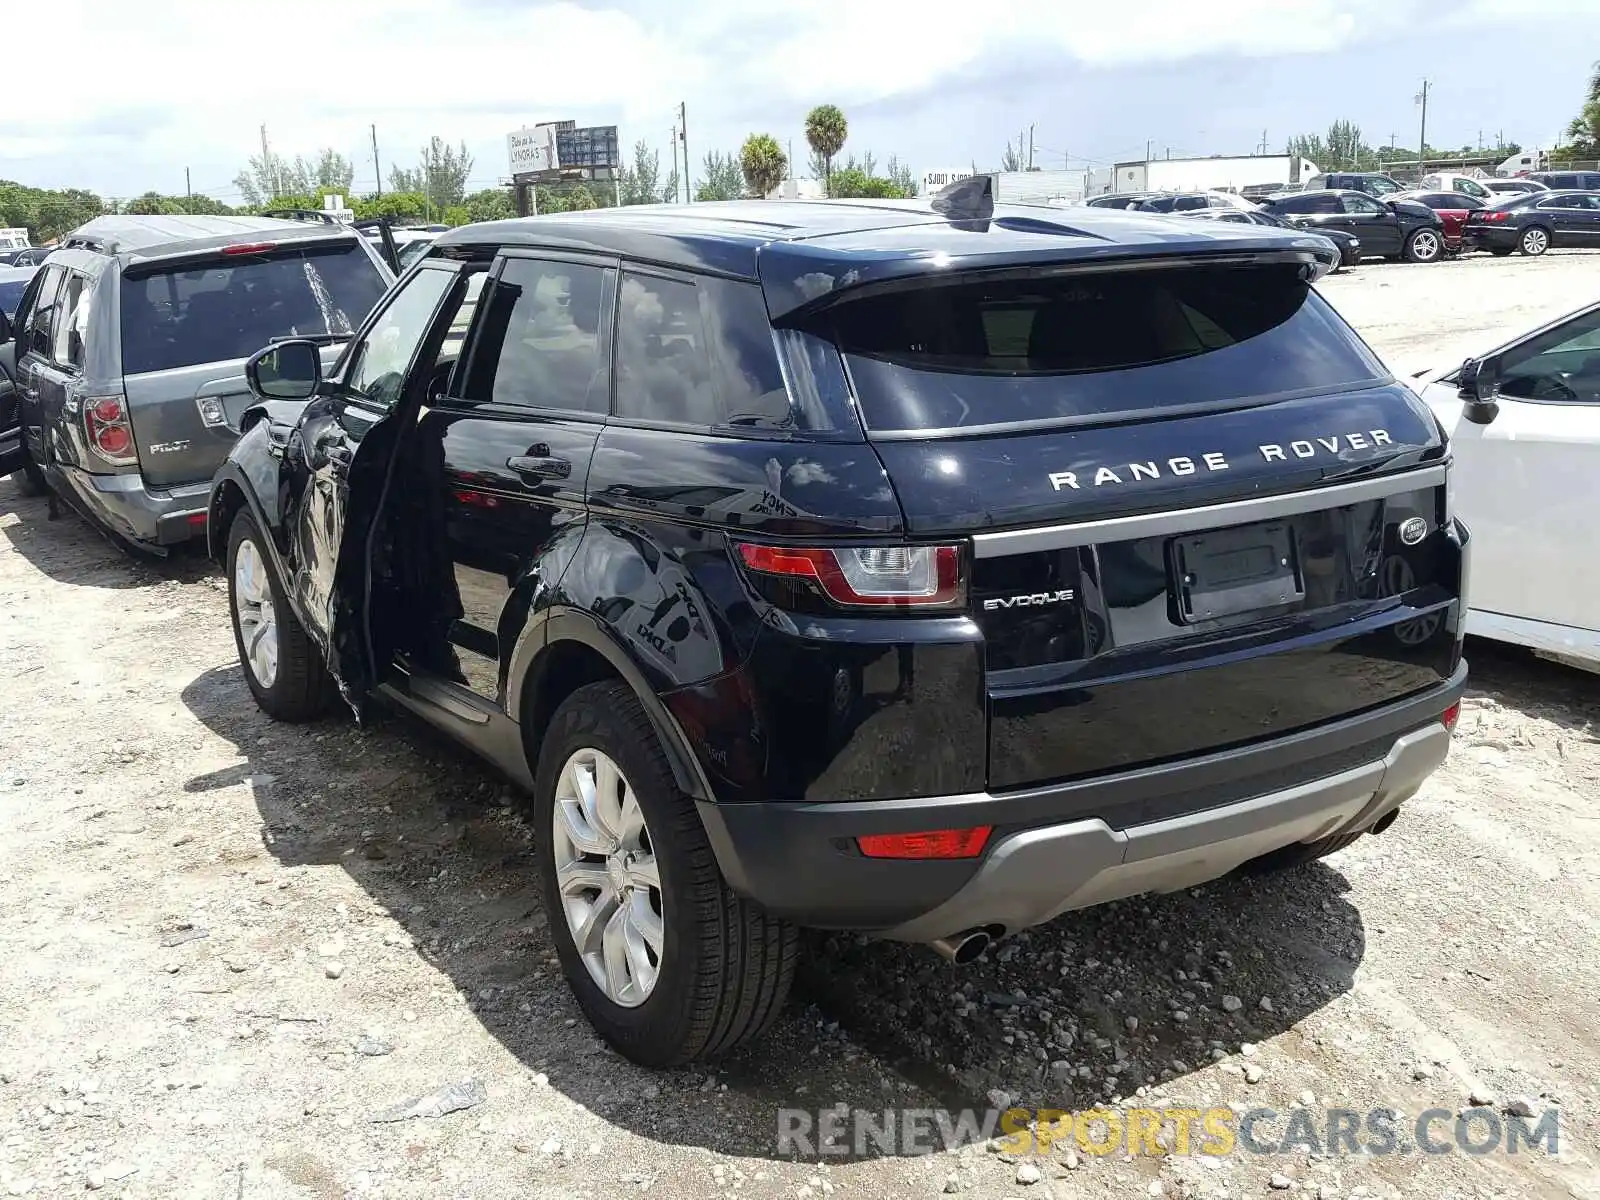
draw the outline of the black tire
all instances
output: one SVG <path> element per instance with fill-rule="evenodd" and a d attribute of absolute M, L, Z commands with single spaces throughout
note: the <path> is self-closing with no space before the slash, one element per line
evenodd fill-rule
<path fill-rule="evenodd" d="M 1550 247 L 1552 236 L 1551 231 L 1546 227 L 1534 225 L 1523 230 L 1518 242 L 1518 252 L 1525 256 L 1542 256 Z"/>
<path fill-rule="evenodd" d="M 319 651 L 300 624 L 286 598 L 265 546 L 265 538 L 247 507 L 237 513 L 228 535 L 227 574 L 230 615 L 241 669 L 258 706 L 276 720 L 295 723 L 312 720 L 325 714 L 338 690 L 327 670 Z M 273 607 L 278 645 L 277 673 L 269 686 L 261 684 L 250 662 L 240 625 L 236 565 L 242 543 L 252 541 L 265 569 Z"/>
<path fill-rule="evenodd" d="M 799 931 L 731 892 L 723 879 L 693 802 L 679 791 L 650 722 L 632 689 L 610 680 L 583 686 L 568 697 L 551 719 L 539 752 L 532 811 L 537 847 L 539 879 L 547 920 L 566 977 L 587 1020 L 611 1046 L 641 1067 L 664 1068 L 719 1056 L 762 1035 L 780 1013 L 793 980 Z M 634 1008 L 612 1001 L 588 973 L 569 928 L 556 877 L 552 827 L 558 780 L 570 757 L 583 748 L 601 751 L 617 764 L 638 800 L 659 871 L 665 935 L 657 980 L 646 999 Z"/>
<path fill-rule="evenodd" d="M 1255 875 L 1273 873 L 1294 869 L 1330 855 L 1348 847 L 1360 838 L 1365 830 L 1335 835 L 1308 843 L 1293 843 L 1244 864 L 1242 870 L 1246 873 Z"/>
<path fill-rule="evenodd" d="M 1444 257 L 1445 248 L 1443 236 L 1437 230 L 1424 228 L 1413 231 L 1407 238 L 1404 247 L 1403 256 L 1406 261 L 1413 263 L 1427 263 L 1437 261 Z"/>

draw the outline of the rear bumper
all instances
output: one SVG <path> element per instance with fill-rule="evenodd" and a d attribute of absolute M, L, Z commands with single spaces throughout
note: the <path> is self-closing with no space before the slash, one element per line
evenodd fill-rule
<path fill-rule="evenodd" d="M 1473 227 L 1466 230 L 1463 235 L 1464 244 L 1467 248 L 1488 250 L 1497 249 L 1515 249 L 1520 242 L 1521 230 L 1516 228 L 1492 229 Z"/>
<path fill-rule="evenodd" d="M 114 533 L 128 541 L 151 546 L 172 546 L 205 534 L 205 519 L 210 489 L 210 481 L 165 489 L 149 489 L 140 474 L 100 475 L 63 465 L 58 469 L 78 502 Z"/>
<path fill-rule="evenodd" d="M 1445 758 L 1450 738 L 1439 717 L 1462 695 L 1467 675 L 1464 662 L 1446 684 L 1372 712 L 1248 747 L 1093 779 L 1019 792 L 871 802 L 700 804 L 700 810 L 721 869 L 732 887 L 776 914 L 804 925 L 871 931 L 906 941 L 928 941 L 982 926 L 1002 926 L 1007 933 L 1049 920 L 1063 912 L 1139 893 L 1179 890 L 1219 877 L 1251 859 L 1288 845 L 1370 828 L 1409 797 Z M 980 826 L 996 827 L 982 859 L 958 861 L 903 861 L 865 858 L 853 840 L 862 835 Z M 1169 816 L 1176 795 L 1205 797 L 1199 808 Z"/>

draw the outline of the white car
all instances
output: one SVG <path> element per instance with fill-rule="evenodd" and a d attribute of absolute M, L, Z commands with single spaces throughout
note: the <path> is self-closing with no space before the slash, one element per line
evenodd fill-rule
<path fill-rule="evenodd" d="M 1596 479 L 1600 477 L 1600 302 L 1513 338 L 1457 367 L 1421 373 L 1411 380 L 1443 426 L 1452 443 L 1454 509 L 1470 530 L 1472 560 L 1467 631 L 1476 635 L 1527 646 L 1544 656 L 1600 672 L 1600 555 L 1595 554 Z"/>
<path fill-rule="evenodd" d="M 1446 192 L 1452 191 L 1471 196 L 1487 203 L 1496 198 L 1495 193 L 1488 188 L 1483 180 L 1460 173 L 1446 172 L 1424 174 L 1417 190 L 1425 191 Z"/>

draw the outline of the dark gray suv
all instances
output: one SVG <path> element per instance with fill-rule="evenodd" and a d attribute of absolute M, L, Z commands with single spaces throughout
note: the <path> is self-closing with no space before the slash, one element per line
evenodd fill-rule
<path fill-rule="evenodd" d="M 128 543 L 156 551 L 203 534 L 209 481 L 235 439 L 238 417 L 249 402 L 243 369 L 245 359 L 265 341 L 308 337 L 335 356 L 394 277 L 366 238 L 349 227 L 256 217 L 108 216 L 93 220 L 70 235 L 30 283 L 16 311 L 11 341 L 0 349 L 0 366 L 15 382 L 22 436 L 14 445 L 0 446 L 0 473 L 24 470 L 31 489 L 50 488 L 97 524 Z"/>

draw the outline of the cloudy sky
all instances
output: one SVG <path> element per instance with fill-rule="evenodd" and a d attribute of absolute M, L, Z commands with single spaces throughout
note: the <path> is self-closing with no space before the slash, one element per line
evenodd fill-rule
<path fill-rule="evenodd" d="M 91 68 L 64 73 L 58 53 L 8 55 L 8 120 L 0 129 L 0 176 L 40 186 L 82 186 L 119 198 L 152 189 L 181 193 L 189 167 L 195 190 L 236 201 L 232 179 L 267 131 L 273 150 L 293 156 L 331 145 L 357 163 L 357 190 L 371 190 L 373 171 L 368 126 L 376 124 L 383 163 L 411 162 L 429 134 L 466 141 L 476 159 L 471 186 L 490 186 L 506 172 L 505 132 L 550 119 L 618 125 L 625 145 L 642 138 L 665 150 L 677 102 L 687 102 L 690 153 L 733 149 L 749 131 L 769 131 L 803 156 L 803 112 L 817 102 L 837 102 L 850 118 L 849 150 L 898 155 L 918 171 L 964 164 L 995 168 L 1007 139 L 1032 123 L 1038 164 L 1073 166 L 1141 157 L 1146 142 L 1175 156 L 1249 152 L 1266 136 L 1270 148 L 1343 117 L 1359 123 L 1369 142 L 1416 143 L 1420 79 L 1430 77 L 1429 143 L 1456 146 L 1503 134 L 1526 145 L 1548 145 L 1577 111 L 1590 61 L 1600 50 L 1600 0 L 1140 0 L 1111 4 L 1077 0 L 585 0 L 354 0 L 288 8 L 238 0 L 53 0 L 39 10 L 38 36 Z"/>

